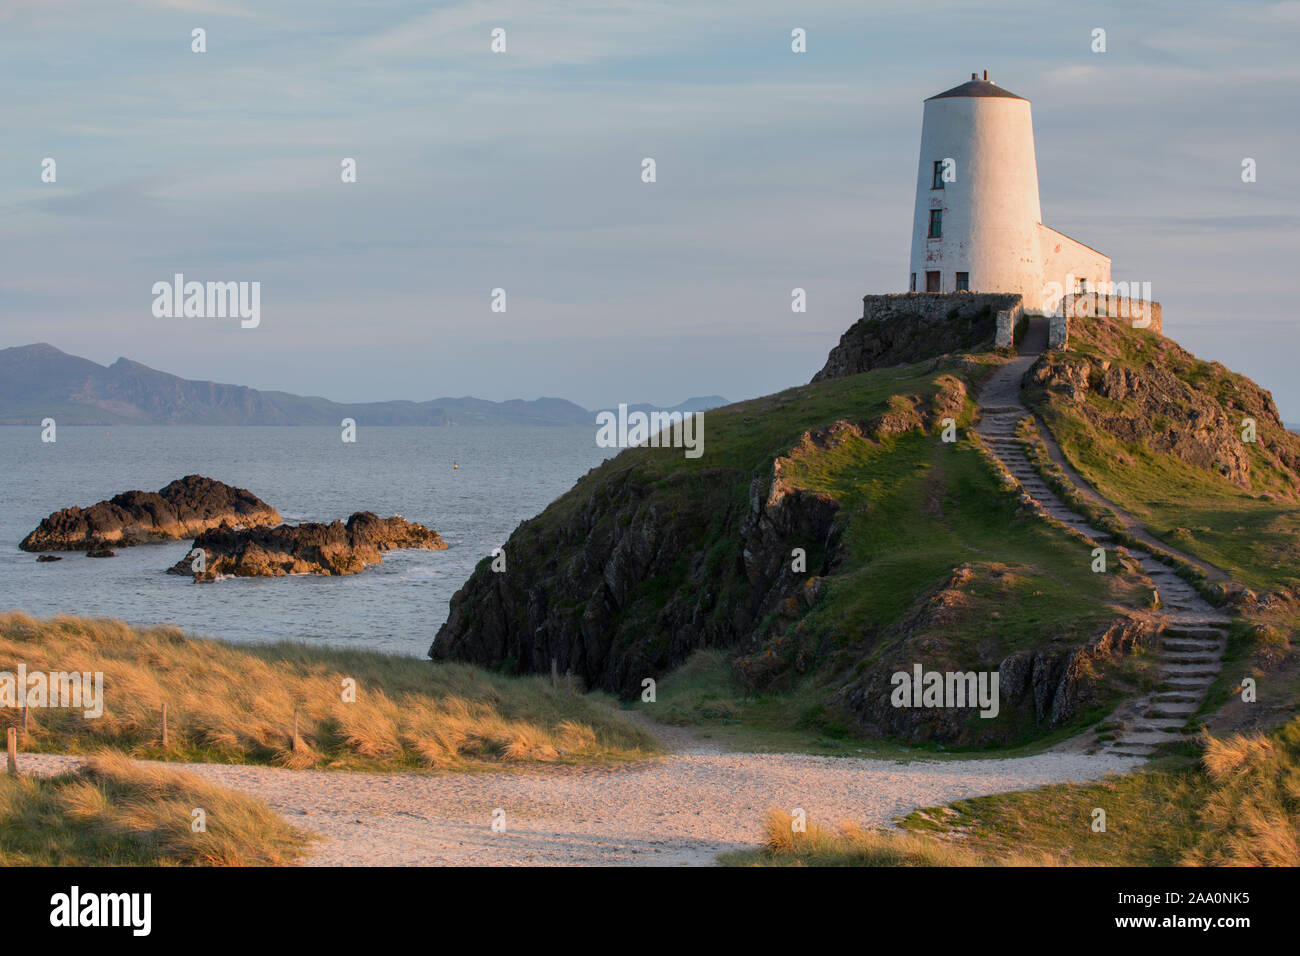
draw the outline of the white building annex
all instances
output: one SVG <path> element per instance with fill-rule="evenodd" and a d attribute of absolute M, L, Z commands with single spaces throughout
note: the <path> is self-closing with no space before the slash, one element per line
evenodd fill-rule
<path fill-rule="evenodd" d="M 992 292 L 1021 294 L 1026 310 L 1052 312 L 1063 294 L 1108 289 L 1111 261 L 1107 256 L 1042 224 L 1030 102 L 990 82 L 985 71 L 983 80 L 973 73 L 969 81 L 925 100 L 910 261 L 909 292 Z"/>

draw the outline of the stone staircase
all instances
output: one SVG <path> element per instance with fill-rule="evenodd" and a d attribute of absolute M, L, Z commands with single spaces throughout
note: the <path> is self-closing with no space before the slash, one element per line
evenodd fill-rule
<path fill-rule="evenodd" d="M 1106 722 L 1115 726 L 1112 739 L 1099 746 L 1116 755 L 1147 757 L 1161 744 L 1185 738 L 1187 722 L 1200 705 L 1220 669 L 1226 646 L 1228 615 L 1210 605 L 1172 569 L 1144 550 L 1126 549 L 1154 584 L 1160 600 L 1159 617 L 1163 620 L 1156 652 L 1161 683 L 1156 691 L 1123 704 Z M 1098 546 L 1109 549 L 1117 546 L 1110 534 L 1090 526 L 1087 520 L 1064 503 L 1032 466 L 1023 443 L 1014 434 L 1018 422 L 1030 413 L 1017 400 L 1021 376 L 1037 355 L 1024 355 L 999 369 L 980 394 L 982 403 L 987 397 L 998 404 L 981 405 L 981 418 L 977 429 L 987 446 L 1043 511 L 1079 531 Z"/>

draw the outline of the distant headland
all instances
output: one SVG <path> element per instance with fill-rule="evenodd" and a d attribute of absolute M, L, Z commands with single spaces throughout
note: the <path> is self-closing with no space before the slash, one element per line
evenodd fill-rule
<path fill-rule="evenodd" d="M 62 425 L 337 425 L 347 416 L 367 425 L 391 426 L 508 425 L 594 425 L 596 412 L 561 398 L 518 399 L 496 402 L 471 397 L 438 398 L 427 401 L 390 401 L 344 404 L 324 398 L 181 378 L 122 357 L 108 367 L 64 352 L 46 343 L 0 349 L 0 425 L 37 425 L 48 416 Z M 728 404 L 728 400 L 717 395 L 693 398 L 669 408 L 644 404 L 630 405 L 631 410 L 705 411 Z"/>

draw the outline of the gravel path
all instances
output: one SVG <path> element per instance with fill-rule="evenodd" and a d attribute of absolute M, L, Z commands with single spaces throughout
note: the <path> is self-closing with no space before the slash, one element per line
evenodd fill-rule
<path fill-rule="evenodd" d="M 769 808 L 803 808 L 811 819 L 833 824 L 846 819 L 867 824 L 886 823 L 912 809 L 974 796 L 1068 781 L 1083 781 L 1129 771 L 1141 761 L 1117 756 L 1054 752 L 1024 758 L 930 761 L 903 764 L 890 761 L 780 754 L 723 754 L 700 747 L 631 766 L 591 768 L 554 767 L 525 771 L 431 774 L 379 774 L 200 764 L 167 764 L 217 784 L 259 797 L 289 821 L 326 837 L 306 861 L 310 865 L 709 865 L 719 852 L 757 845 L 761 818 Z M 20 772 L 57 773 L 76 765 L 76 757 L 20 753 Z M 492 831 L 493 809 L 505 810 L 506 832 Z"/>

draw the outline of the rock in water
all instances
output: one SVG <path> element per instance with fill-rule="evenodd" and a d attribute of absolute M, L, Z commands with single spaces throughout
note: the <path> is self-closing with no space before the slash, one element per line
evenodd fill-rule
<path fill-rule="evenodd" d="M 237 529 L 225 527 L 207 531 L 197 537 L 193 547 L 205 553 L 205 570 L 194 572 L 194 559 L 188 555 L 171 568 L 168 573 L 192 575 L 198 580 L 209 581 L 220 575 L 251 576 L 277 576 L 302 573 L 340 575 L 356 573 L 371 564 L 382 563 L 381 552 L 403 548 L 443 550 L 448 547 L 436 532 L 398 516 L 381 518 L 370 512 L 357 512 L 346 522 L 318 523 Z"/>
<path fill-rule="evenodd" d="M 63 559 L 58 556 L 47 554 L 40 554 L 37 559 L 37 563 L 44 563 L 61 561 Z"/>
<path fill-rule="evenodd" d="M 190 538 L 222 525 L 251 527 L 278 524 L 283 520 L 276 510 L 249 491 L 198 475 L 190 475 L 171 483 L 157 492 L 129 491 L 84 509 L 79 507 L 65 508 L 50 515 L 19 544 L 21 549 L 33 552 L 51 551 L 102 550 L 111 546 L 122 547 L 155 541 Z"/>

